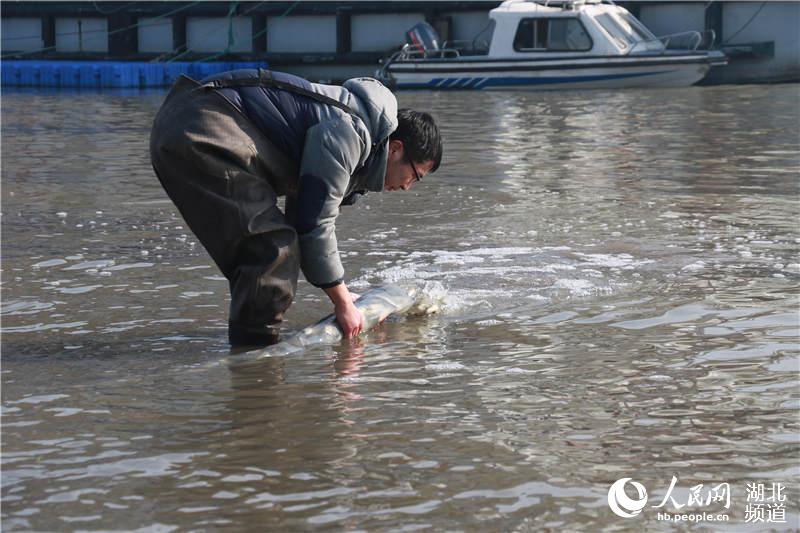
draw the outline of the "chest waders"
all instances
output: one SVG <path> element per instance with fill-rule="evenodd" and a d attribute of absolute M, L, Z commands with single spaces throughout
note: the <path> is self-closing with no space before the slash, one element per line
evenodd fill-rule
<path fill-rule="evenodd" d="M 278 195 L 295 194 L 298 180 L 298 166 L 271 143 L 262 132 L 215 89 L 252 86 L 271 87 L 289 91 L 341 109 L 350 114 L 355 114 L 348 106 L 329 97 L 272 78 L 269 72 L 260 70 L 259 77 L 212 81 L 203 85 L 183 75 L 175 82 L 155 118 L 150 137 L 150 149 L 153 168 L 167 194 L 229 282 L 231 298 L 228 330 L 230 343 L 235 346 L 261 346 L 276 343 L 284 313 L 292 303 L 296 289 L 300 258 L 296 232 L 277 205 Z"/>

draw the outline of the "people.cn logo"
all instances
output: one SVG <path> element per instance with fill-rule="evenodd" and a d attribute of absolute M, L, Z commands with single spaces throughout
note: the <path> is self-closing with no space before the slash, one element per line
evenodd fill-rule
<path fill-rule="evenodd" d="M 613 483 L 609 489 L 608 496 L 608 503 L 612 511 L 617 515 L 624 518 L 632 518 L 638 515 L 645 506 L 648 500 L 647 491 L 643 485 L 628 478 L 622 478 Z M 633 499 L 628 496 L 625 491 L 625 484 L 630 481 L 631 485 L 635 488 L 638 494 L 638 499 Z"/>

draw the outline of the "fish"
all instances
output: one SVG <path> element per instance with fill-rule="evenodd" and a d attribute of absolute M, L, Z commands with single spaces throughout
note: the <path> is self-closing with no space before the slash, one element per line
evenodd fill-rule
<path fill-rule="evenodd" d="M 427 300 L 422 289 L 417 286 L 409 285 L 390 284 L 370 289 L 353 302 L 355 307 L 363 314 L 364 320 L 363 334 L 382 322 L 391 315 L 399 315 L 410 312 L 417 314 L 430 314 L 438 312 L 438 304 Z M 227 359 L 228 365 L 237 366 L 273 357 L 284 356 L 300 352 L 312 346 L 338 344 L 343 338 L 343 334 L 336 320 L 335 314 L 331 314 L 291 336 L 282 342 L 266 347 L 230 355 Z"/>

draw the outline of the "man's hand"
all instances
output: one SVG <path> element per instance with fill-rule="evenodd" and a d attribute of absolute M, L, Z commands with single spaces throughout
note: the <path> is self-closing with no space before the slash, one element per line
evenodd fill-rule
<path fill-rule="evenodd" d="M 363 321 L 363 316 L 351 301 L 349 305 L 338 307 L 340 306 L 335 307 L 335 312 L 337 320 L 343 332 L 343 336 L 348 339 L 357 337 L 362 332 L 364 324 Z"/>
<path fill-rule="evenodd" d="M 364 325 L 363 315 L 355 306 L 353 302 L 355 298 L 349 291 L 344 283 L 338 285 L 324 290 L 334 304 L 335 314 L 338 322 L 342 330 L 344 338 L 352 338 L 356 337 L 362 332 Z"/>

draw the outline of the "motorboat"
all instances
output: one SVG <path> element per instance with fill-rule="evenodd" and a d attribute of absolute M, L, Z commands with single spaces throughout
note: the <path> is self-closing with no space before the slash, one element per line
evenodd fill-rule
<path fill-rule="evenodd" d="M 701 80 L 712 67 L 727 64 L 727 58 L 722 52 L 712 49 L 715 38 L 713 30 L 687 32 L 657 37 L 626 9 L 608 0 L 508 0 L 489 12 L 489 24 L 472 41 L 442 42 L 434 28 L 427 23 L 419 23 L 407 32 L 407 44 L 382 61 L 376 76 L 389 86 L 398 89 L 470 90 L 555 90 L 580 88 L 607 89 L 638 87 L 674 87 L 689 86 Z"/>

